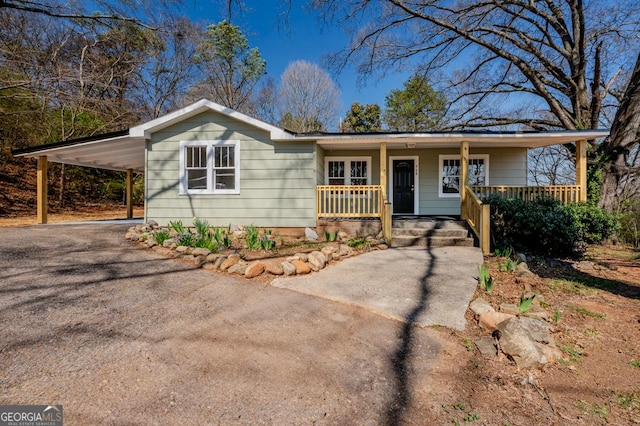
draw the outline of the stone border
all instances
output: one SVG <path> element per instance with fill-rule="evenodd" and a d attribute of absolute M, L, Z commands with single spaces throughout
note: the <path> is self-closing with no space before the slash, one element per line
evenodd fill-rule
<path fill-rule="evenodd" d="M 324 242 L 322 249 L 309 252 L 298 252 L 291 256 L 286 257 L 284 261 L 278 260 L 283 258 L 264 259 L 252 261 L 246 261 L 237 253 L 224 254 L 211 252 L 208 248 L 197 248 L 177 245 L 176 238 L 171 238 L 158 245 L 153 236 L 156 231 L 160 229 L 155 222 L 151 221 L 145 224 L 130 227 L 125 235 L 125 239 L 138 243 L 141 247 L 152 250 L 165 256 L 186 261 L 200 268 L 232 274 L 239 275 L 249 279 L 268 274 L 275 276 L 286 276 L 303 275 L 323 269 L 331 263 L 362 253 L 364 251 L 355 249 L 342 242 Z M 365 237 L 371 250 L 385 250 L 389 247 L 378 239 L 371 237 Z"/>

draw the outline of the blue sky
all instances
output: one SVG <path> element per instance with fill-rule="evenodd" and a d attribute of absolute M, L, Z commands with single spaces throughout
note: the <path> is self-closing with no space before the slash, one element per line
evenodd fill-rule
<path fill-rule="evenodd" d="M 248 10 L 242 16 L 234 17 L 233 23 L 240 26 L 249 40 L 250 47 L 257 47 L 267 63 L 267 73 L 278 82 L 281 74 L 290 62 L 301 59 L 318 64 L 326 69 L 323 56 L 343 49 L 348 43 L 348 38 L 340 27 L 326 27 L 319 23 L 317 17 L 308 13 L 301 2 L 294 2 L 289 17 L 289 28 L 284 28 L 277 15 L 282 11 L 282 0 L 248 0 L 244 2 Z M 339 75 L 331 74 L 342 93 L 342 104 L 341 115 L 343 116 L 354 101 L 362 104 L 377 103 L 383 108 L 385 95 L 392 89 L 401 88 L 409 73 L 392 74 L 383 79 L 369 78 L 365 86 L 358 85 L 356 72 L 352 68 L 343 70 Z M 212 6 L 210 2 L 199 0 L 191 4 L 189 14 L 193 20 L 209 23 L 216 23 L 224 18 L 220 6 Z"/>

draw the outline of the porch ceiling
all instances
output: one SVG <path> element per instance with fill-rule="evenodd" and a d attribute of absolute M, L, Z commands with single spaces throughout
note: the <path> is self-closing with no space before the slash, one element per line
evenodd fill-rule
<path fill-rule="evenodd" d="M 314 139 L 324 148 L 333 150 L 362 149 L 378 149 L 381 142 L 387 142 L 387 149 L 459 148 L 462 141 L 469 142 L 471 148 L 489 148 L 510 147 L 533 148 L 575 142 L 579 140 L 586 140 L 602 138 L 609 135 L 609 130 L 589 130 L 583 131 L 529 132 L 470 132 L 448 133 L 404 133 L 330 134 L 316 135 Z"/>
<path fill-rule="evenodd" d="M 47 156 L 47 161 L 74 165 L 120 171 L 132 170 L 139 173 L 144 173 L 144 157 L 145 139 L 128 136 L 128 132 L 118 132 L 108 135 L 101 135 L 94 138 L 87 138 L 35 147 L 15 151 L 13 155 L 17 157 L 36 158 L 42 156 Z"/>

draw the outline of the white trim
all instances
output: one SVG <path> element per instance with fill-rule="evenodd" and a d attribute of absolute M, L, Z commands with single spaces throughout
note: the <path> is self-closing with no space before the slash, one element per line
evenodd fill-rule
<path fill-rule="evenodd" d="M 280 128 L 241 113 L 232 109 L 206 99 L 203 99 L 185 107 L 129 129 L 130 136 L 141 137 L 149 139 L 153 133 L 175 124 L 179 123 L 188 118 L 207 111 L 213 111 L 260 129 L 264 130 L 270 133 L 271 140 L 285 140 L 294 139 L 294 135 Z"/>
<path fill-rule="evenodd" d="M 240 140 L 205 140 L 201 141 L 180 141 L 179 166 L 179 195 L 212 194 L 216 195 L 223 194 L 240 194 Z M 234 146 L 234 152 L 235 174 L 234 189 L 215 189 L 213 183 L 214 178 L 213 173 L 213 159 L 214 147 L 221 146 Z M 206 147 L 206 157 L 207 189 L 188 189 L 185 159 L 185 148 L 201 146 Z"/>
<path fill-rule="evenodd" d="M 443 193 L 442 190 L 443 168 L 443 161 L 451 159 L 460 160 L 461 156 L 457 154 L 440 154 L 438 162 L 438 179 L 437 183 L 438 187 L 438 198 L 459 198 L 461 194 L 457 193 Z M 474 154 L 469 156 L 469 160 L 478 159 L 484 160 L 485 176 L 485 185 L 489 185 L 489 154 Z"/>
<path fill-rule="evenodd" d="M 329 161 L 344 161 L 345 163 L 355 161 L 366 161 L 367 165 L 367 185 L 371 185 L 371 176 L 372 172 L 371 165 L 371 156 L 325 156 L 324 166 L 325 178 L 325 184 L 329 186 L 329 172 L 328 165 Z M 345 164 L 345 185 L 350 185 L 350 176 L 346 176 L 346 174 L 350 169 L 350 165 Z"/>
<path fill-rule="evenodd" d="M 414 161 L 414 209 L 413 213 L 408 213 L 416 215 L 419 214 L 419 180 L 420 156 L 389 156 L 388 177 L 389 200 L 393 201 L 394 197 L 393 190 L 394 186 L 393 177 L 393 160 L 404 160 L 409 159 Z M 393 210 L 393 204 L 392 207 L 392 214 L 396 214 Z"/>

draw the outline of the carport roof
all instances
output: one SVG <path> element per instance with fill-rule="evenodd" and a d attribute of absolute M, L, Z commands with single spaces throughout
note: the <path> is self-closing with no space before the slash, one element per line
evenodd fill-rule
<path fill-rule="evenodd" d="M 144 172 L 144 137 L 131 137 L 128 130 L 115 132 L 59 142 L 17 150 L 13 152 L 13 156 L 32 158 L 47 156 L 48 161 L 73 165 L 120 171 L 133 170 L 137 172 Z"/>

